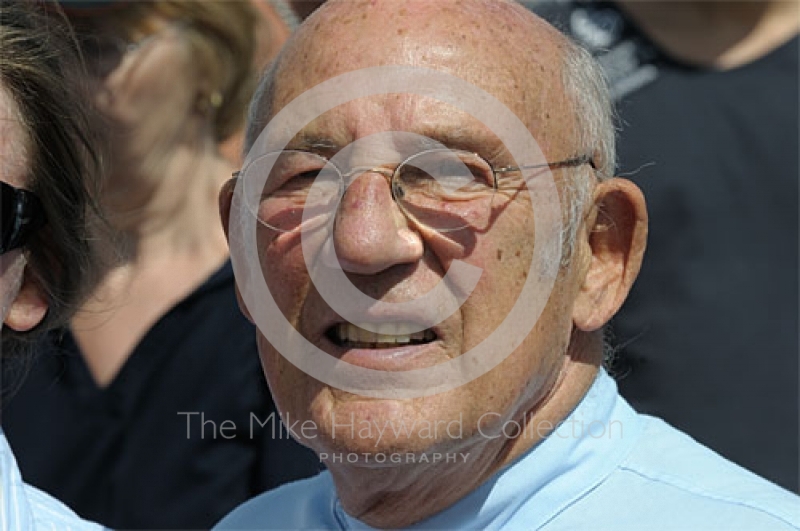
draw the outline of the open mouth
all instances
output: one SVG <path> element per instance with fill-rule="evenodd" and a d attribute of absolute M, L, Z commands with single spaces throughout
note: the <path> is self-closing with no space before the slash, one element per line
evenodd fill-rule
<path fill-rule="evenodd" d="M 383 323 L 377 324 L 378 333 L 370 331 L 353 324 L 345 322 L 333 325 L 326 332 L 326 336 L 336 345 L 347 348 L 366 348 L 371 349 L 392 348 L 405 345 L 423 345 L 435 341 L 438 337 L 433 330 L 427 329 L 423 331 L 413 332 L 414 327 L 401 323 Z M 377 326 L 373 322 L 372 329 Z"/>

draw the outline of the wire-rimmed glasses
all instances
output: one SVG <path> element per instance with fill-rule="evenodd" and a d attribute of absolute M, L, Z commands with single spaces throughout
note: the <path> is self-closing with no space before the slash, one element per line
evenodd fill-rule
<path fill-rule="evenodd" d="M 267 153 L 254 160 L 233 176 L 242 180 L 245 204 L 263 225 L 280 232 L 303 232 L 316 229 L 330 221 L 351 179 L 366 173 L 380 174 L 388 180 L 394 200 L 405 216 L 415 224 L 444 233 L 469 228 L 485 227 L 491 214 L 493 200 L 498 190 L 498 176 L 523 170 L 546 168 L 554 169 L 590 164 L 595 167 L 590 156 L 581 156 L 557 162 L 495 169 L 480 155 L 468 151 L 440 148 L 419 152 L 407 158 L 393 169 L 382 167 L 357 167 L 345 172 L 324 157 L 310 151 L 290 150 Z"/>

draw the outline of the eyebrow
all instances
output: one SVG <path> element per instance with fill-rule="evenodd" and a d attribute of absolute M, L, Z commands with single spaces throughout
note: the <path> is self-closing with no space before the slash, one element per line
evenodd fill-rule
<path fill-rule="evenodd" d="M 319 154 L 326 155 L 334 154 L 343 148 L 344 146 L 330 138 L 307 134 L 300 132 L 287 144 L 286 148 L 289 149 L 303 151 L 308 151 Z"/>
<path fill-rule="evenodd" d="M 414 132 L 425 137 L 427 141 L 423 148 L 437 147 L 438 143 L 448 148 L 461 150 L 479 154 L 488 160 L 495 158 L 500 152 L 505 151 L 502 141 L 489 131 L 475 131 L 472 127 L 468 128 L 455 123 L 434 124 L 428 123 L 422 123 Z"/>
<path fill-rule="evenodd" d="M 460 128 L 452 124 L 420 124 L 419 128 L 412 133 L 419 135 L 415 142 L 414 148 L 420 151 L 442 147 L 467 151 L 479 154 L 488 160 L 496 159 L 501 152 L 505 151 L 503 144 L 499 139 L 483 134 L 479 137 L 473 132 L 466 132 L 464 128 Z M 349 144 L 337 141 L 330 137 L 310 133 L 300 132 L 287 144 L 286 149 L 312 152 L 330 158 Z"/>

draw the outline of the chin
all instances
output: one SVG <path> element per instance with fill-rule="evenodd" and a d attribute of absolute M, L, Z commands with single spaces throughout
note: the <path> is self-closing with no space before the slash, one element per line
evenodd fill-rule
<path fill-rule="evenodd" d="M 359 454 L 362 458 L 357 463 L 367 462 L 380 465 L 373 458 L 393 454 L 402 455 L 404 463 L 407 455 L 419 455 L 453 450 L 461 447 L 471 432 L 468 419 L 459 409 L 459 402 L 449 393 L 429 397 L 407 400 L 396 400 L 368 398 L 325 387 L 315 396 L 308 411 L 311 419 L 319 429 L 316 438 L 307 442 L 319 454 Z"/>

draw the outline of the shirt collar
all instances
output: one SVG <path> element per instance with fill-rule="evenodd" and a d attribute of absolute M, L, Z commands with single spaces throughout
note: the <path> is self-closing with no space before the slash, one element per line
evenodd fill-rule
<path fill-rule="evenodd" d="M 418 529 L 501 529 L 524 505 L 526 514 L 525 526 L 533 530 L 541 527 L 574 501 L 593 488 L 612 472 L 632 450 L 642 431 L 642 423 L 635 411 L 619 396 L 615 382 L 604 370 L 600 370 L 592 386 L 578 405 L 553 433 L 510 465 L 497 473 L 477 489 L 447 509 L 409 528 Z M 345 513 L 337 497 L 333 508 L 336 519 L 342 529 L 374 529 Z"/>

